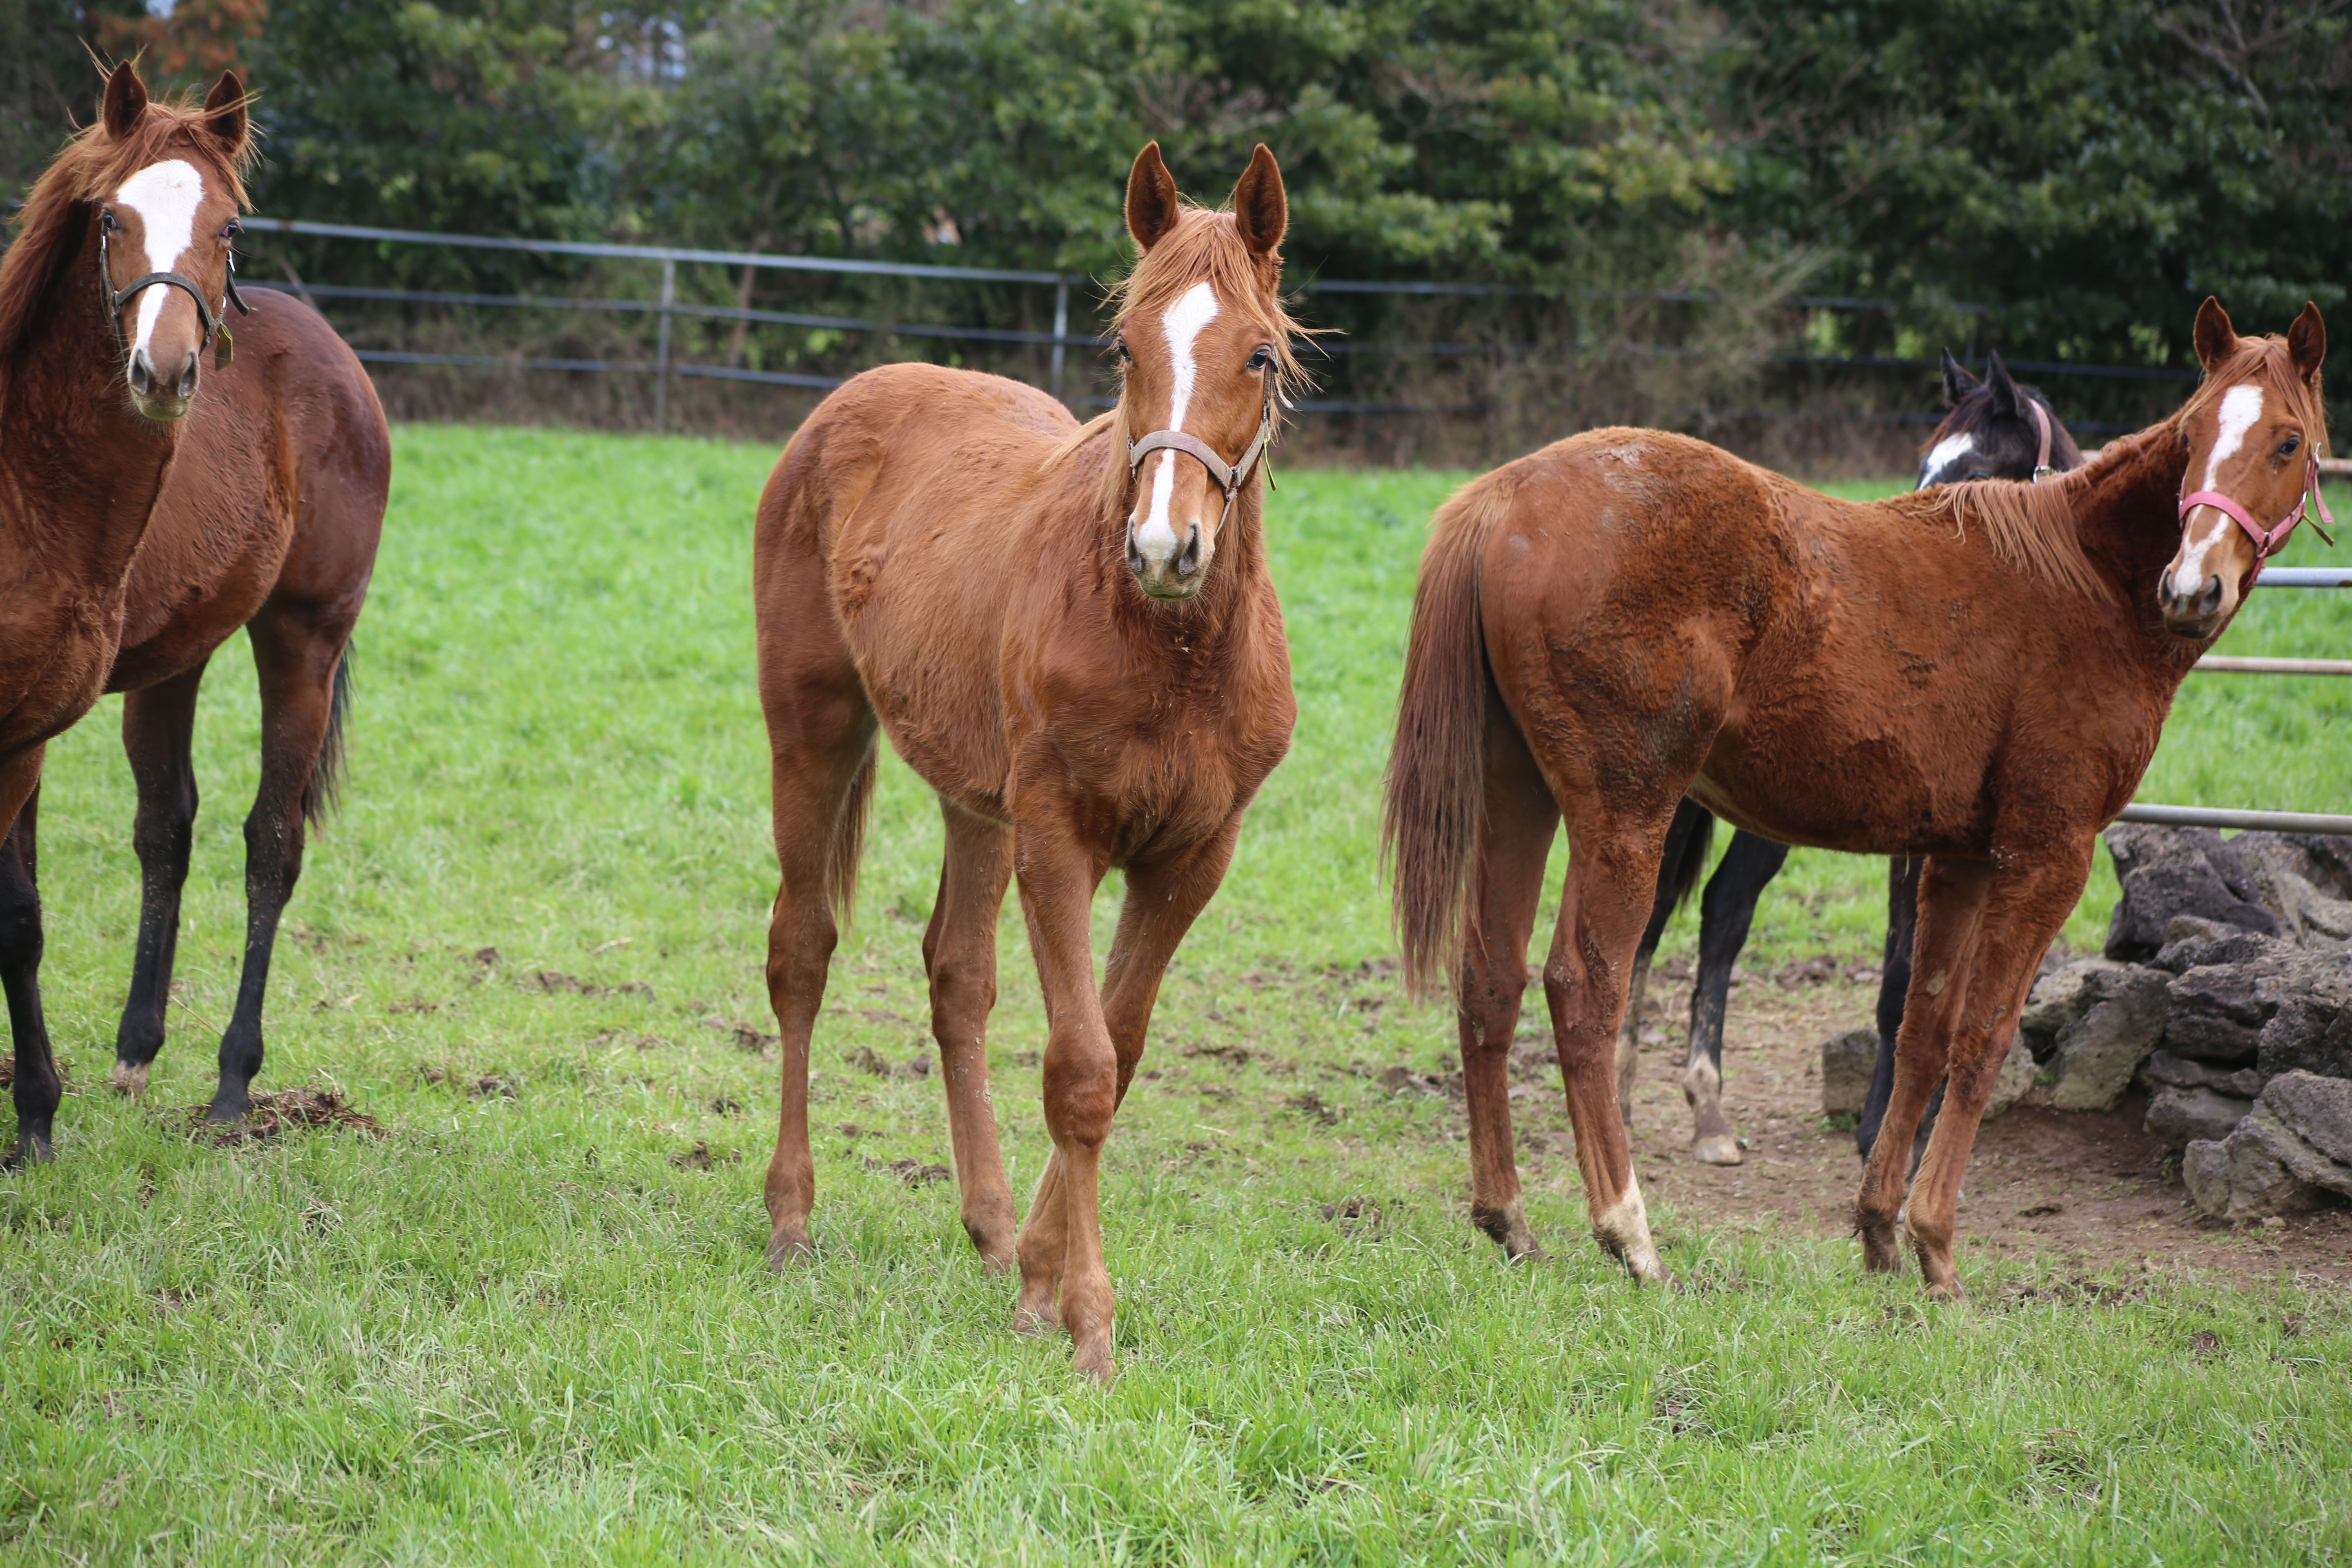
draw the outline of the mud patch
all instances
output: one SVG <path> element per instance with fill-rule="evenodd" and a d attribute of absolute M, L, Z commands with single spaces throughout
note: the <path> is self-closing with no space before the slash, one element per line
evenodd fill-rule
<path fill-rule="evenodd" d="M 181 1113 L 193 1135 L 224 1146 L 239 1146 L 272 1138 L 294 1128 L 318 1128 L 347 1130 L 370 1136 L 382 1136 L 385 1131 L 375 1119 L 357 1110 L 338 1091 L 326 1089 L 300 1088 L 253 1096 L 253 1109 L 242 1121 L 227 1124 L 206 1123 L 205 1105 L 187 1108 Z"/>
<path fill-rule="evenodd" d="M 729 1020 L 713 1017 L 703 1020 L 703 1026 L 730 1036 L 732 1045 L 750 1055 L 763 1055 L 780 1044 L 780 1035 L 761 1031 L 743 1020 Z"/>
<path fill-rule="evenodd" d="M 952 1178 L 953 1172 L 944 1164 L 920 1163 L 909 1158 L 897 1159 L 887 1163 L 869 1158 L 864 1162 L 867 1170 L 878 1173 L 887 1172 L 895 1175 L 912 1190 Z"/>
<path fill-rule="evenodd" d="M 730 1149 L 714 1149 L 707 1141 L 697 1140 L 688 1149 L 670 1155 L 669 1163 L 676 1167 L 707 1173 L 719 1166 L 740 1163 L 743 1157 L 742 1151 Z"/>
<path fill-rule="evenodd" d="M 522 989 L 548 994 L 567 994 L 595 997 L 620 995 L 639 995 L 650 1002 L 655 999 L 655 991 L 644 982 L 629 982 L 614 986 L 590 982 L 562 972 L 541 969 L 530 972 L 517 978 L 517 984 Z"/>

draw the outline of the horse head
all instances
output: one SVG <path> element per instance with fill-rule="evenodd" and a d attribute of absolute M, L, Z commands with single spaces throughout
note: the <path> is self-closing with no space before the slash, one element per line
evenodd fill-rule
<path fill-rule="evenodd" d="M 1996 352 L 1990 355 L 1987 377 L 1979 382 L 1945 350 L 1941 361 L 1947 414 L 1923 451 L 1916 488 L 1978 479 L 2026 479 L 2082 466 L 2082 453 L 2038 391 L 2015 382 Z"/>
<path fill-rule="evenodd" d="M 1287 205 L 1279 171 L 1270 150 L 1258 145 L 1224 212 L 1210 212 L 1184 204 L 1154 142 L 1145 147 L 1132 166 L 1126 199 L 1127 226 L 1140 253 L 1135 269 L 1118 288 L 1116 346 L 1122 383 L 1116 428 L 1125 435 L 1129 472 L 1125 560 L 1146 595 L 1160 600 L 1191 600 L 1205 583 L 1223 530 L 1276 431 L 1282 378 L 1296 372 L 1288 343 L 1293 328 L 1277 297 Z"/>
<path fill-rule="evenodd" d="M 2312 505 L 2320 507 L 2317 458 L 2326 440 L 2321 376 L 2326 344 L 2324 323 L 2316 304 L 2307 303 L 2284 337 L 2240 338 L 2218 300 L 2208 297 L 2197 317 L 2193 340 L 2205 373 L 2202 386 L 2176 419 L 2177 437 L 2187 457 L 2179 508 L 2180 544 L 2158 582 L 2159 603 L 2168 629 L 2182 638 L 2202 640 L 2215 636 L 2234 613 L 2261 563 L 2277 549 Z"/>
<path fill-rule="evenodd" d="M 97 132 L 88 143 L 88 154 L 109 164 L 109 178 L 90 195 L 99 254 L 96 280 L 131 402 L 140 414 L 154 419 L 175 419 L 186 414 L 197 388 L 203 350 L 217 346 L 217 363 L 226 363 L 225 313 L 234 296 L 232 248 L 244 195 L 239 172 L 250 151 L 245 89 L 234 73 L 223 73 L 197 112 L 152 102 L 132 64 L 123 62 L 109 77 Z"/>

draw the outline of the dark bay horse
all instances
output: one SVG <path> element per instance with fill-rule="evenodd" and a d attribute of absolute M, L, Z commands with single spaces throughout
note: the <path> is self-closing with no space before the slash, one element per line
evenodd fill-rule
<path fill-rule="evenodd" d="M 1125 214 L 1140 258 L 1117 294 L 1122 395 L 1115 410 L 1082 426 L 1045 394 L 1006 379 L 915 363 L 867 371 L 828 397 L 788 444 L 760 503 L 754 546 L 761 689 L 772 749 L 774 833 L 782 879 L 770 929 L 767 981 L 784 1043 L 779 1140 L 765 1182 L 772 1266 L 807 1255 L 814 1176 L 807 1124 L 808 1053 L 841 912 L 853 890 L 879 730 L 940 798 L 947 841 L 940 892 L 923 944 L 966 1231 L 992 1272 L 1020 1264 L 1016 1327 L 1067 1327 L 1079 1372 L 1107 1380 L 1114 1369 L 1112 1291 L 1103 1258 L 1097 1196 L 1100 1152 L 1138 1061 L 1166 963 L 1223 877 L 1249 801 L 1286 750 L 1296 714 L 1282 616 L 1265 564 L 1256 469 L 1276 427 L 1292 327 L 1277 299 L 1286 204 L 1275 158 L 1260 145 L 1224 213 L 1184 205 L 1154 143 L 1132 165 Z M 995 926 L 1008 880 L 1015 878 L 1049 1019 L 1042 1095 L 1053 1152 L 1017 1241 L 987 1080 L 983 1030 L 995 994 Z M 1092 895 L 1111 866 L 1125 868 L 1127 897 L 1098 992 L 1088 927 Z"/>
<path fill-rule="evenodd" d="M 196 794 L 189 751 L 197 689 L 210 655 L 243 625 L 259 671 L 264 749 L 258 795 L 247 824 L 248 926 L 240 995 L 222 1041 L 214 1120 L 241 1117 L 262 1059 L 261 1011 L 277 924 L 299 870 L 307 827 L 331 786 L 347 646 L 371 574 L 388 487 L 389 436 L 371 383 L 354 356 L 314 310 L 279 293 L 258 296 L 228 324 L 231 253 L 248 144 L 243 86 L 226 75 L 200 109 L 152 102 L 129 64 L 112 72 L 98 123 L 66 150 L 33 190 L 0 274 L 0 538 L 37 568 L 0 583 L 0 960 L 16 1047 L 19 1156 L 46 1156 L 59 1090 L 37 983 L 42 940 L 36 837 L 42 747 L 108 691 L 127 692 L 122 729 L 140 797 L 134 836 L 144 887 L 133 983 L 118 1034 L 115 1083 L 136 1093 L 162 1042 Z"/>
<path fill-rule="evenodd" d="M 1409 977 L 1424 986 L 1453 972 L 1470 1112 L 1474 1217 L 1515 1257 L 1535 1250 L 1519 1200 L 1505 1078 L 1547 845 L 1564 816 L 1572 852 L 1544 977 L 1588 1204 L 1600 1241 L 1643 1279 L 1663 1274 L 1627 1149 L 1611 1068 L 1633 957 L 1650 910 L 1667 826 L 1682 796 L 1772 840 L 1882 856 L 1924 855 L 1917 932 L 1889 1106 L 1856 1205 L 1867 1268 L 1895 1269 L 1911 1142 L 1933 1089 L 1948 1079 L 1947 1098 L 1906 1205 L 1908 1230 L 1931 1296 L 1961 1294 L 1951 1259 L 1955 1202 L 1970 1148 L 2040 961 L 2085 886 L 2098 831 L 2132 798 L 2180 680 L 2231 618 L 2252 575 L 2309 505 L 2324 441 L 2324 322 L 2308 305 L 2284 338 L 2240 339 L 2218 301 L 2207 300 L 2194 327 L 2204 382 L 2179 413 L 2045 483 L 1951 485 L 1868 506 L 1826 498 L 1685 437 L 1623 428 L 1579 435 L 1474 481 L 1440 510 L 1422 567 L 1385 818 Z"/>
<path fill-rule="evenodd" d="M 1693 1158 L 1703 1163 L 1736 1165 L 1744 1160 L 1738 1134 L 1722 1108 L 1722 1042 L 1730 982 L 1762 894 L 1785 864 L 1790 847 L 1743 829 L 1736 831 L 1701 898 L 1701 921 L 1682 1087 L 1694 1116 Z M 2015 382 L 1996 353 L 1981 383 L 1945 352 L 1940 362 L 1947 414 L 1923 447 L 1917 488 L 1976 479 L 2025 480 L 2081 467 L 2083 454 L 2039 390 Z M 1642 1005 L 1654 952 L 1676 906 L 1686 899 L 1706 867 L 1715 817 L 1695 801 L 1685 798 L 1669 826 L 1653 911 L 1636 952 L 1618 1049 L 1619 1099 L 1630 1126 Z M 1920 859 L 1901 857 L 1890 862 L 1888 916 L 1876 1012 L 1880 1047 L 1870 1094 L 1856 1131 L 1859 1152 L 1868 1158 L 1891 1090 L 1895 1048 L 1908 981 Z"/>

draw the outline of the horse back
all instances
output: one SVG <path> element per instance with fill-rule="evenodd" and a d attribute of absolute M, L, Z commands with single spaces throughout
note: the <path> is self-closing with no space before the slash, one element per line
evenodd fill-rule
<path fill-rule="evenodd" d="M 249 314 L 231 317 L 234 349 L 229 365 L 208 370 L 129 578 L 122 642 L 108 683 L 110 690 L 138 689 L 191 667 L 274 598 L 332 620 L 355 619 L 372 572 L 388 493 L 390 450 L 387 425 L 371 381 L 355 355 L 315 309 L 288 294 L 255 289 Z"/>

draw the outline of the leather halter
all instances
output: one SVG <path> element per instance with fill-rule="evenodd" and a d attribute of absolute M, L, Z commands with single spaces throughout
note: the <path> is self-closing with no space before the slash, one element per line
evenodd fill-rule
<path fill-rule="evenodd" d="M 2294 505 L 2274 527 L 2264 531 L 2236 500 L 2217 491 L 2205 490 L 2181 495 L 2177 520 L 2184 525 L 2190 512 L 2198 506 L 2210 506 L 2232 520 L 2252 540 L 2257 552 L 2254 572 L 2258 575 L 2263 563 L 2284 544 L 2295 527 L 2305 521 L 2307 507 L 2317 511 L 2311 523 L 2331 547 L 2335 542 L 2328 531 L 2336 524 L 2324 500 L 2315 452 L 2307 458 L 2305 490 Z"/>
<path fill-rule="evenodd" d="M 227 258 L 223 301 L 216 310 L 209 305 L 197 283 L 179 272 L 150 272 L 119 289 L 114 288 L 110 249 L 110 234 L 120 226 L 110 210 L 101 209 L 100 237 L 100 300 L 114 339 L 117 355 L 127 363 L 131 352 L 121 326 L 121 313 L 123 307 L 144 289 L 158 286 L 176 288 L 189 295 L 198 311 L 201 332 L 198 353 L 217 342 L 214 369 L 223 369 L 233 361 L 233 337 L 227 331 L 226 317 L 228 307 L 233 303 L 240 314 L 251 313 L 236 289 L 233 247 Z"/>
<path fill-rule="evenodd" d="M 1244 480 L 1269 450 L 1275 435 L 1276 369 L 1270 364 L 1264 373 L 1265 380 L 1260 423 L 1254 440 L 1237 461 L 1230 466 L 1205 442 L 1181 430 L 1159 430 L 1129 441 L 1128 450 L 1131 481 L 1135 479 L 1144 458 L 1156 450 L 1180 452 L 1200 461 L 1224 492 L 1224 504 L 1219 525 L 1221 532 Z M 1275 488 L 1270 460 L 1265 464 L 1268 489 Z"/>
<path fill-rule="evenodd" d="M 2054 473 L 2050 463 L 2053 443 L 2053 428 L 2049 415 L 2038 400 L 2027 394 L 2025 400 L 2038 431 L 2038 450 L 2034 468 L 2032 474 L 2032 481 L 2037 483 Z"/>

